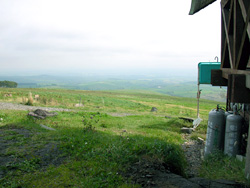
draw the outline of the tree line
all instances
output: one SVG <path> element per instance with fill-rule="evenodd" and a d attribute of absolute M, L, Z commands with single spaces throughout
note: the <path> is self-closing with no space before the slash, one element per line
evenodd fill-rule
<path fill-rule="evenodd" d="M 6 81 L 0 81 L 0 87 L 12 88 L 16 88 L 18 84 L 16 82 L 10 81 L 8 81 L 4 80 Z"/>

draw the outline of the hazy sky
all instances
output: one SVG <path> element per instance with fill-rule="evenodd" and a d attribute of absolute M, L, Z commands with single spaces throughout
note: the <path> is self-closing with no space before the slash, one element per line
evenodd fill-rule
<path fill-rule="evenodd" d="M 132 71 L 137 70 L 160 70 L 185 69 L 196 70 L 198 62 L 205 61 L 214 61 L 215 56 L 220 57 L 220 0 L 192 16 L 188 15 L 192 0 L 76 0 L 0 0 L 0 54 L 1 74 L 21 74 L 29 72 L 33 74 L 60 72 L 79 73 L 86 73 L 95 70 L 103 71 L 114 70 Z"/>

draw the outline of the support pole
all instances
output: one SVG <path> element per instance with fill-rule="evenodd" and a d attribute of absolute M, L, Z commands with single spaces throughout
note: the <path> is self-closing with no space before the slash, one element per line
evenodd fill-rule
<path fill-rule="evenodd" d="M 199 86 L 200 86 L 198 82 L 198 86 L 197 97 L 197 119 L 199 116 L 199 103 L 200 95 L 200 91 Z"/>
<path fill-rule="evenodd" d="M 199 106 L 200 92 L 200 81 L 199 83 L 200 79 L 200 70 L 198 65 L 198 77 L 197 84 L 198 88 L 197 93 L 197 118 L 199 118 Z"/>
<path fill-rule="evenodd" d="M 250 179 L 250 129 L 249 127 L 248 133 L 247 149 L 246 156 L 245 173 L 246 177 L 248 179 Z M 250 119 L 249 121 L 249 125 L 250 127 Z"/>

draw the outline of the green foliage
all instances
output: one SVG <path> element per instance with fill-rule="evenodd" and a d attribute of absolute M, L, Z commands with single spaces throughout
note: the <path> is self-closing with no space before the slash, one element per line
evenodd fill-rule
<path fill-rule="evenodd" d="M 245 162 L 240 161 L 235 158 L 230 157 L 218 152 L 219 153 L 212 154 L 207 157 L 203 163 L 203 165 L 200 171 L 200 175 L 203 177 L 210 179 L 227 179 L 243 183 L 247 182 L 246 177 L 245 179 L 244 172 Z M 250 186 L 250 181 L 249 184 Z"/>
<path fill-rule="evenodd" d="M 171 171 L 185 176 L 186 161 L 180 146 L 184 141 L 180 133 L 180 127 L 192 127 L 192 124 L 179 119 L 178 116 L 196 118 L 196 99 L 175 97 L 147 91 L 85 91 L 54 89 L 40 89 L 0 88 L 0 101 L 6 101 L 2 94 L 11 92 L 13 97 L 9 101 L 20 103 L 22 97 L 27 97 L 29 92 L 40 96 L 39 99 L 33 101 L 33 106 L 40 106 L 70 108 L 72 112 L 60 112 L 54 117 L 49 117 L 44 120 L 36 120 L 27 117 L 27 111 L 20 111 L 4 110 L 0 112 L 0 134 L 4 141 L 16 142 L 12 147 L 8 148 L 2 156 L 14 156 L 18 159 L 23 158 L 17 163 L 10 163 L 10 168 L 17 170 L 10 170 L 4 178 L 0 179 L 0 187 L 69 187 L 137 187 L 129 184 L 123 175 L 134 164 L 145 159 L 158 162 Z M 224 179 L 231 179 L 233 173 L 238 174 L 233 180 L 244 182 L 242 174 L 243 165 L 221 156 L 215 156 L 212 160 L 204 162 L 201 175 L 213 179 L 220 177 Z M 41 159 L 32 156 L 32 152 L 45 147 L 49 143 L 56 143 L 61 153 L 65 157 L 62 163 L 41 169 Z M 195 140 L 199 137 L 205 138 L 209 111 L 216 107 L 217 102 L 201 100 L 200 111 L 203 120 L 191 138 Z M 33 132 L 27 136 L 21 136 L 10 130 L 1 132 L 1 128 L 6 129 L 24 129 Z M 40 123 L 57 130 L 51 131 L 40 128 Z M 80 97 L 85 107 L 75 108 L 74 104 L 79 104 Z M 149 112 L 152 107 L 157 107 L 158 113 Z M 216 175 L 211 177 L 211 171 Z M 24 159 L 28 154 L 29 158 Z M 236 164 L 229 164 L 229 161 Z M 221 167 L 224 165 L 230 168 Z M 170 118 L 164 116 L 172 116 Z"/>
<path fill-rule="evenodd" d="M 18 84 L 16 82 L 10 81 L 5 81 L 7 80 L 3 81 L 0 81 L 0 87 L 11 88 L 16 88 Z"/>
<path fill-rule="evenodd" d="M 136 162 L 146 158 L 152 161 L 159 161 L 166 168 L 176 173 L 183 174 L 185 166 L 185 161 L 182 150 L 176 141 L 180 142 L 181 138 L 176 138 L 175 133 L 160 129 L 156 129 L 152 131 L 140 128 L 143 124 L 162 123 L 168 121 L 163 117 L 143 116 L 114 117 L 98 112 L 62 112 L 56 117 L 51 117 L 44 120 L 36 120 L 27 118 L 24 112 L 20 112 L 19 116 L 15 118 L 15 112 L 5 111 L 5 117 L 10 117 L 10 121 L 16 122 L 14 126 L 17 130 L 20 125 L 24 125 L 26 129 L 38 131 L 42 133 L 32 135 L 31 139 L 33 146 L 37 141 L 46 140 L 53 140 L 60 143 L 60 149 L 67 158 L 63 164 L 57 167 L 52 166 L 45 170 L 41 171 L 37 168 L 41 160 L 25 160 L 22 162 L 13 164 L 13 168 L 18 169 L 17 171 L 13 171 L 0 181 L 0 185 L 7 187 L 16 186 L 29 187 L 32 185 L 50 187 L 80 186 L 85 187 L 137 187 L 126 182 L 122 174 L 126 173 L 126 170 Z M 58 130 L 54 132 L 50 132 L 39 128 L 38 124 L 44 124 Z M 15 140 L 19 138 L 17 134 L 11 131 L 7 134 Z M 13 148 L 9 152 L 14 154 L 21 149 Z M 27 140 L 22 140 L 22 144 L 28 145 Z M 166 126 L 170 127 L 172 126 L 166 123 Z"/>

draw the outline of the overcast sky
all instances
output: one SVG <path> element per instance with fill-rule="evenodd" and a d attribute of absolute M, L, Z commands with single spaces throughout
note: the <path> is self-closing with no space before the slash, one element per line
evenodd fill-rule
<path fill-rule="evenodd" d="M 220 0 L 192 16 L 188 15 L 192 0 L 76 0 L 0 0 L 0 62 L 1 66 L 0 73 L 12 75 L 28 73 L 33 74 L 48 73 L 85 73 L 97 70 L 105 72 L 112 70 L 116 71 L 121 70 L 131 72 L 135 70 L 170 70 L 174 69 L 197 70 L 197 64 L 202 61 L 214 61 L 215 56 L 220 57 Z"/>

